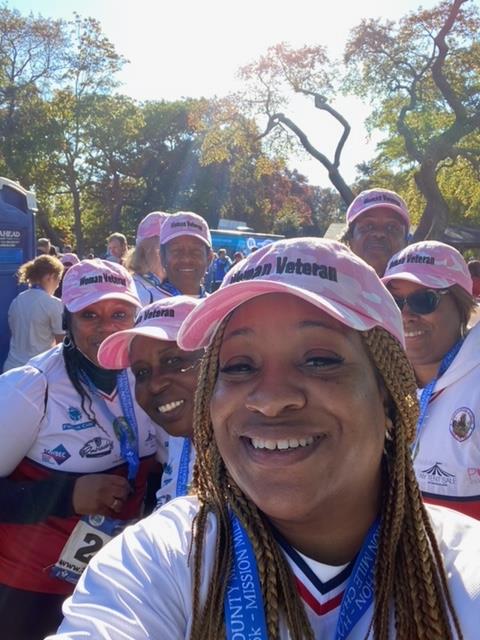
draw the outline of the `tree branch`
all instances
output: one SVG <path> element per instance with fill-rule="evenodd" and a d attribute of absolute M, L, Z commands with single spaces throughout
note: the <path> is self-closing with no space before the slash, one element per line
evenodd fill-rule
<path fill-rule="evenodd" d="M 443 72 L 443 67 L 448 54 L 449 48 L 446 42 L 446 37 L 451 30 L 460 11 L 461 7 L 467 0 L 454 0 L 447 18 L 444 24 L 435 38 L 435 43 L 439 52 L 432 66 L 432 76 L 435 83 L 458 119 L 463 119 L 467 117 L 467 113 L 465 109 Z"/>

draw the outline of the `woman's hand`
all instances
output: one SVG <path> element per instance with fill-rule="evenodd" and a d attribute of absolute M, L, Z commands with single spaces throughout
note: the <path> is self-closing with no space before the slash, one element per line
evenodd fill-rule
<path fill-rule="evenodd" d="M 127 479 L 118 475 L 106 474 L 88 474 L 78 478 L 74 487 L 72 499 L 73 507 L 76 513 L 80 515 L 90 515 L 97 514 L 111 516 L 120 512 L 131 491 L 130 485 Z"/>

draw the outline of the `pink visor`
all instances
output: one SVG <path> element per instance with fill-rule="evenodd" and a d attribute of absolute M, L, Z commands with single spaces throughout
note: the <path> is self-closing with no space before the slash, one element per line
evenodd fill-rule
<path fill-rule="evenodd" d="M 379 325 L 404 344 L 403 328 L 400 312 L 391 295 L 383 285 L 374 270 L 341 243 L 321 238 L 294 238 L 275 242 L 258 250 L 231 268 L 217 291 L 201 301 L 184 322 L 178 336 L 178 343 L 184 350 L 195 350 L 208 345 L 223 319 L 243 303 L 257 296 L 272 293 L 290 293 L 310 303 L 347 326 L 362 331 Z"/>
<path fill-rule="evenodd" d="M 101 366 L 107 369 L 123 369 L 130 366 L 129 353 L 131 342 L 137 336 L 143 336 L 164 341 L 177 341 L 177 336 L 181 325 L 190 312 L 200 303 L 200 299 L 189 296 L 180 295 L 163 299 L 144 307 L 140 312 L 136 320 L 134 328 L 115 333 L 104 340 L 100 346 L 97 357 Z"/>
<path fill-rule="evenodd" d="M 353 200 L 348 209 L 346 215 L 346 222 L 349 227 L 361 215 L 370 210 L 380 207 L 390 209 L 398 213 L 408 229 L 410 226 L 410 220 L 407 206 L 404 200 L 398 194 L 393 191 L 385 189 L 377 188 L 363 191 Z"/>
<path fill-rule="evenodd" d="M 123 300 L 131 303 L 136 306 L 141 306 L 133 279 L 129 272 L 121 265 L 96 258 L 89 260 L 83 260 L 69 268 L 64 277 L 62 288 L 62 302 L 70 312 L 74 313 L 102 300 L 113 299 Z"/>
<path fill-rule="evenodd" d="M 78 257 L 75 253 L 65 253 L 60 256 L 60 261 L 61 261 L 63 265 L 74 265 L 80 262 L 80 261 Z"/>
<path fill-rule="evenodd" d="M 182 236 L 192 236 L 198 238 L 209 247 L 213 246 L 209 227 L 205 219 L 193 212 L 178 212 L 167 217 L 162 226 L 160 237 L 160 244 L 163 245 L 175 238 Z"/>
<path fill-rule="evenodd" d="M 460 252 L 451 246 L 437 241 L 422 241 L 408 246 L 393 256 L 390 260 L 381 282 L 386 284 L 393 280 L 406 280 L 427 287 L 438 289 L 447 288 L 457 284 L 472 295 L 473 287 L 472 279 L 466 262 Z"/>
<path fill-rule="evenodd" d="M 160 236 L 161 227 L 163 223 L 168 216 L 168 214 L 160 211 L 156 211 L 150 213 L 142 219 L 137 228 L 136 245 L 137 246 L 145 239 L 155 236 Z"/>

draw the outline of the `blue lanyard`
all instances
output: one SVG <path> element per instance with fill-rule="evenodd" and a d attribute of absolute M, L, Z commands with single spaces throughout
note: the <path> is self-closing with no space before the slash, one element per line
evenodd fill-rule
<path fill-rule="evenodd" d="M 184 496 L 187 495 L 188 482 L 190 458 L 191 450 L 191 442 L 190 438 L 184 438 L 180 460 L 179 467 L 176 492 L 176 497 Z"/>
<path fill-rule="evenodd" d="M 126 460 L 128 467 L 128 477 L 129 481 L 133 481 L 136 477 L 139 467 L 138 438 L 138 425 L 134 408 L 127 371 L 123 369 L 117 376 L 117 383 L 120 401 L 124 416 L 130 429 L 124 428 L 120 429 L 120 445 L 122 457 Z"/>
<path fill-rule="evenodd" d="M 377 519 L 370 529 L 358 555 L 351 573 L 342 599 L 340 612 L 336 627 L 335 640 L 345 640 L 369 608 L 373 602 L 375 590 L 375 563 L 377 555 L 379 532 L 379 523 Z"/>
<path fill-rule="evenodd" d="M 461 338 L 447 353 L 442 360 L 437 375 L 423 388 L 420 398 L 420 408 L 419 417 L 417 422 L 416 435 L 415 441 L 412 446 L 412 456 L 414 460 L 418 454 L 420 438 L 425 422 L 427 415 L 428 406 L 437 381 L 447 370 L 452 363 L 459 351 L 465 339 Z"/>
<path fill-rule="evenodd" d="M 256 561 L 250 541 L 244 529 L 236 516 L 230 512 L 234 547 L 233 564 L 227 587 L 224 606 L 227 639 L 232 640 L 237 637 L 252 638 L 259 640 L 268 640 L 263 603 Z M 377 519 L 368 532 L 354 565 L 345 590 L 336 627 L 335 640 L 345 640 L 373 602 L 375 589 L 375 565 L 377 554 L 379 534 L 379 522 Z"/>
<path fill-rule="evenodd" d="M 157 275 L 151 272 L 142 275 L 141 277 L 151 285 L 158 289 L 162 290 L 162 283 L 160 279 L 159 279 Z"/>
<path fill-rule="evenodd" d="M 182 292 L 169 282 L 169 281 L 165 280 L 167 281 L 162 282 L 159 288 L 171 296 L 183 295 Z M 206 291 L 204 287 L 200 285 L 199 295 L 200 299 L 206 297 Z"/>
<path fill-rule="evenodd" d="M 105 409 L 112 419 L 112 424 L 116 435 L 120 444 L 120 451 L 122 458 L 126 461 L 128 468 L 128 480 L 133 481 L 136 477 L 139 467 L 138 438 L 138 424 L 136 418 L 127 372 L 125 369 L 117 374 L 117 385 L 119 397 L 126 424 L 112 413 L 105 400 L 100 394 L 91 380 L 84 371 L 79 372 L 81 379 L 92 393 L 94 393 L 103 403 Z"/>
<path fill-rule="evenodd" d="M 39 284 L 32 284 L 30 288 L 33 289 L 39 290 L 43 290 L 43 287 Z"/>
<path fill-rule="evenodd" d="M 264 608 L 256 560 L 251 543 L 244 529 L 236 516 L 230 511 L 230 516 L 234 547 L 232 568 L 227 585 L 224 604 L 224 610 L 227 640 L 233 640 L 239 638 L 254 638 L 258 640 L 268 640 Z"/>

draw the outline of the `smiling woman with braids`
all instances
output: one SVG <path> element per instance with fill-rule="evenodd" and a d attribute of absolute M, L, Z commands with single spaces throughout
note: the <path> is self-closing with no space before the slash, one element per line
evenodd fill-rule
<path fill-rule="evenodd" d="M 65 619 L 55 638 L 234 640 L 250 639 L 293 640 L 456 640 L 477 638 L 480 598 L 480 523 L 461 514 L 422 502 L 409 454 L 418 414 L 415 379 L 404 351 L 401 313 L 373 270 L 341 244 L 314 238 L 282 240 L 261 249 L 233 267 L 218 290 L 194 309 L 182 326 L 177 340 L 183 349 L 194 350 L 207 346 L 197 389 L 194 423 L 194 441 L 197 454 L 192 495 L 174 500 L 142 522 L 126 530 L 93 559 L 70 600 L 64 606 Z"/>

